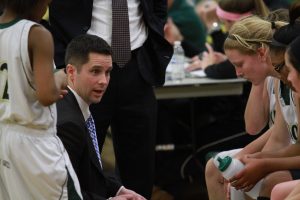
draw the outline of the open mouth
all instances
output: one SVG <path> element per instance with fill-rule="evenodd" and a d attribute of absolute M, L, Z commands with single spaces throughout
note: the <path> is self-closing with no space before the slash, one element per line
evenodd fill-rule
<path fill-rule="evenodd" d="M 101 89 L 97 90 L 93 90 L 93 93 L 97 94 L 95 95 L 98 96 L 102 96 L 103 95 L 105 90 L 99 90 Z"/>

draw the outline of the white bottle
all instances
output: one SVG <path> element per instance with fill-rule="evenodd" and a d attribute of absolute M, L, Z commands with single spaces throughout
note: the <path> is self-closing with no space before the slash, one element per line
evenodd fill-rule
<path fill-rule="evenodd" d="M 241 171 L 244 167 L 244 165 L 240 160 L 233 158 L 229 156 L 221 157 L 217 155 L 216 155 L 213 160 L 215 165 L 220 171 L 225 179 L 229 180 L 230 179 L 236 174 Z M 250 191 L 246 192 L 245 192 L 248 196 L 254 199 L 256 199 L 259 195 L 259 194 L 263 180 L 262 178 Z M 235 198 L 232 196 L 231 200 L 232 200 Z"/>
<path fill-rule="evenodd" d="M 176 81 L 180 81 L 184 79 L 185 78 L 184 63 L 184 51 L 181 45 L 181 42 L 179 41 L 175 41 L 174 44 L 174 52 L 173 56 L 171 60 L 171 80 Z"/>

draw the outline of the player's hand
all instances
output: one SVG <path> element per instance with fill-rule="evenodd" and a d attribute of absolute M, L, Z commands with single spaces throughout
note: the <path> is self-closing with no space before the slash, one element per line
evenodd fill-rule
<path fill-rule="evenodd" d="M 232 178 L 229 180 L 232 186 L 236 188 L 238 190 L 242 190 L 247 191 L 251 189 L 258 181 L 265 177 L 266 174 L 268 173 L 267 168 L 265 165 L 264 159 L 260 159 L 248 158 L 246 156 L 241 159 L 241 161 L 245 164 L 245 168 L 239 172 Z"/>
<path fill-rule="evenodd" d="M 61 90 L 60 91 L 59 97 L 60 99 L 64 97 L 68 92 L 66 89 L 63 89 Z"/>
<path fill-rule="evenodd" d="M 216 64 L 217 64 L 226 60 L 227 59 L 226 55 L 223 54 L 218 52 L 215 52 L 210 44 L 206 43 L 205 45 L 207 49 L 207 52 L 204 52 L 202 56 L 202 69 L 204 69 L 211 65 Z"/>
<path fill-rule="evenodd" d="M 124 187 L 123 186 L 117 197 L 120 196 L 124 196 L 128 197 L 133 200 L 146 200 L 144 197 L 137 193 Z"/>
<path fill-rule="evenodd" d="M 202 69 L 202 62 L 197 55 L 197 58 L 193 58 L 191 64 L 188 65 L 186 69 L 186 71 L 190 72 L 193 71 L 197 70 Z"/>
<path fill-rule="evenodd" d="M 67 86 L 67 76 L 63 69 L 62 69 L 58 71 L 54 74 L 56 86 L 59 91 L 59 98 L 62 98 L 69 92 L 66 90 Z"/>

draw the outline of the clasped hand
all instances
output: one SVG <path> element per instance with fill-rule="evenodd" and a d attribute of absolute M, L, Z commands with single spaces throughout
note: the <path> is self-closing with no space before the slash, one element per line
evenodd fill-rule
<path fill-rule="evenodd" d="M 254 157 L 254 155 L 245 155 L 239 160 L 244 163 L 245 167 L 232 178 L 229 180 L 230 184 L 238 190 L 242 190 L 246 192 L 250 191 L 255 185 L 258 181 L 265 177 L 267 173 L 264 163 L 264 159 Z"/>
<path fill-rule="evenodd" d="M 215 52 L 211 46 L 207 42 L 206 45 L 207 51 L 205 51 L 200 55 L 202 56 L 196 56 L 192 58 L 192 62 L 186 69 L 188 72 L 193 71 L 201 69 L 204 69 L 211 65 L 220 63 L 226 60 L 227 60 L 227 56 L 219 52 Z"/>

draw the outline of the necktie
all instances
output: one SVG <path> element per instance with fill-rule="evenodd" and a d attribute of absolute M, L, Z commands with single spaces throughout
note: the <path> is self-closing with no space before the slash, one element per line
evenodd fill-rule
<path fill-rule="evenodd" d="M 97 137 L 96 130 L 93 118 L 92 119 L 92 115 L 90 115 L 86 122 L 86 125 L 88 129 L 89 133 L 93 143 L 94 148 L 96 152 L 98 159 L 100 163 L 101 169 L 102 167 L 102 166 L 100 154 L 98 143 Z"/>
<path fill-rule="evenodd" d="M 131 56 L 130 35 L 129 28 L 129 24 L 128 9 L 127 0 L 112 0 L 112 35 L 111 46 L 113 54 L 113 61 L 117 63 L 119 67 L 124 67 L 124 66 L 129 60 Z"/>

